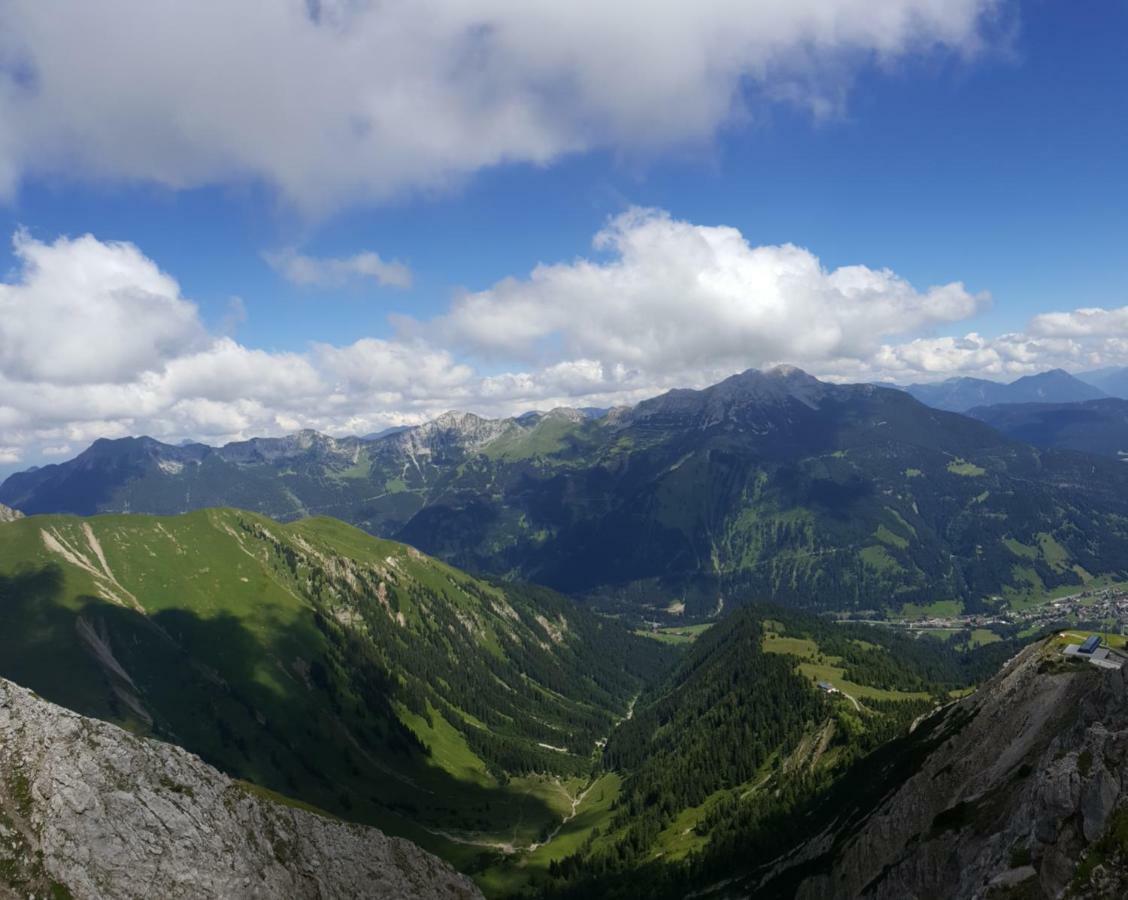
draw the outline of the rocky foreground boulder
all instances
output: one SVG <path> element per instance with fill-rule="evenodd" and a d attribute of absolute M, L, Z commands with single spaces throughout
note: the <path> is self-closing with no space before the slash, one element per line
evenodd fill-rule
<path fill-rule="evenodd" d="M 910 898 L 1128 898 L 1128 670 L 1103 669 L 1061 656 L 1061 643 L 1050 642 L 1028 647 L 976 693 L 923 719 L 909 736 L 877 751 L 853 781 L 839 786 L 838 805 L 812 826 L 812 838 L 770 873 L 745 885 L 748 894 L 819 900 L 865 897 L 895 900 Z"/>
<path fill-rule="evenodd" d="M 112 725 L 81 716 L 47 702 L 8 681 L 0 680 L 0 898 L 145 898 L 426 898 L 480 898 L 475 885 L 437 858 L 405 840 L 389 837 L 373 828 L 340 822 L 277 802 L 221 774 L 187 751 L 161 742 L 138 738 Z"/>

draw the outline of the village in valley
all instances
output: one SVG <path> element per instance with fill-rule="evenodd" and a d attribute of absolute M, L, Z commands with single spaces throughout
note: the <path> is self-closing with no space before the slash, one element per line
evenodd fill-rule
<path fill-rule="evenodd" d="M 946 638 L 956 635 L 968 635 L 977 643 L 985 643 L 1011 635 L 1025 636 L 1058 631 L 1058 638 L 1064 642 L 1063 654 L 1078 657 L 1105 668 L 1120 668 L 1128 657 L 1122 650 L 1128 633 L 1128 584 L 1116 584 L 1090 588 L 1033 605 L 1011 605 L 999 597 L 1000 608 L 995 611 L 970 614 L 933 614 L 869 621 L 891 627 L 903 628 L 915 634 Z"/>
<path fill-rule="evenodd" d="M 885 624 L 897 624 L 915 631 L 941 631 L 1016 626 L 1027 632 L 1069 623 L 1105 623 L 1110 631 L 1120 632 L 1121 628 L 1128 628 L 1128 585 L 1119 585 L 1089 589 L 1024 608 L 1016 608 L 1004 602 L 999 611 L 953 616 L 928 616 L 910 620 L 890 621 Z"/>
<path fill-rule="evenodd" d="M 1029 636 L 1074 628 L 1097 630 L 1107 635 L 1128 635 L 1128 582 L 1083 589 L 1074 593 L 1033 603 L 1011 604 L 1001 596 L 992 598 L 999 608 L 991 611 L 966 614 L 959 612 L 959 604 L 939 603 L 927 608 L 907 608 L 899 615 L 884 615 L 875 611 L 836 615 L 837 620 L 902 629 L 918 635 L 946 639 L 958 635 L 969 635 L 973 644 L 987 643 L 1010 636 Z M 691 643 L 711 622 L 676 625 L 667 622 L 645 620 L 638 631 L 668 643 Z"/>

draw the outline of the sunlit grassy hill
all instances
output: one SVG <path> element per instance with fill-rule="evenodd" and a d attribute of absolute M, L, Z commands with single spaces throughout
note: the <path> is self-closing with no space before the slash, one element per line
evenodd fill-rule
<path fill-rule="evenodd" d="M 229 773 L 346 818 L 372 822 L 415 839 L 464 864 L 487 845 L 528 844 L 570 810 L 570 797 L 588 779 L 597 747 L 643 685 L 663 667 L 670 650 L 588 613 L 548 590 L 483 582 L 399 543 L 380 540 L 339 521 L 319 517 L 283 525 L 262 516 L 232 509 L 211 509 L 178 516 L 36 516 L 0 524 L 0 674 L 68 707 L 182 744 Z"/>

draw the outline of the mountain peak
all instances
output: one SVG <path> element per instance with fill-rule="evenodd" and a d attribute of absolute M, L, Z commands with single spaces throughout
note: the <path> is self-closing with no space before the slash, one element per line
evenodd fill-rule
<path fill-rule="evenodd" d="M 779 364 L 763 371 L 763 374 L 773 377 L 782 378 L 797 378 L 815 381 L 816 379 L 800 368 L 796 366 L 788 364 Z"/>
<path fill-rule="evenodd" d="M 778 365 L 766 370 L 750 369 L 726 379 L 718 384 L 705 389 L 702 393 L 714 392 L 722 396 L 740 397 L 759 402 L 795 399 L 813 408 L 831 386 L 821 381 L 799 368 L 791 365 Z"/>
<path fill-rule="evenodd" d="M 589 417 L 580 410 L 570 407 L 565 407 L 561 406 L 552 408 L 543 418 L 570 422 L 578 424 L 586 421 Z"/>
<path fill-rule="evenodd" d="M 471 412 L 451 410 L 430 421 L 392 436 L 392 440 L 398 442 L 397 446 L 410 446 L 413 453 L 429 453 L 437 447 L 457 446 L 467 449 L 480 449 L 510 429 L 522 427 L 515 419 L 488 419 Z"/>
<path fill-rule="evenodd" d="M 1062 368 L 1056 368 L 1020 377 L 1011 383 L 1011 386 L 1023 383 L 1030 383 L 1042 381 L 1080 381 L 1071 374 Z"/>
<path fill-rule="evenodd" d="M 474 427 L 487 420 L 471 412 L 452 410 L 448 410 L 426 424 L 445 429 L 462 429 L 468 427 Z"/>
<path fill-rule="evenodd" d="M 814 410 L 827 393 L 835 389 L 794 366 L 776 366 L 769 370 L 749 369 L 729 377 L 718 383 L 700 390 L 676 389 L 639 404 L 625 417 L 623 421 L 691 420 L 696 428 L 706 428 L 754 411 L 782 407 L 796 401 Z"/>

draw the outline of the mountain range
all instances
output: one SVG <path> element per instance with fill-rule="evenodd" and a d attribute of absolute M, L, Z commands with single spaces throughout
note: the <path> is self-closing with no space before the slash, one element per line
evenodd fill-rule
<path fill-rule="evenodd" d="M 136 512 L 170 514 L 211 506 L 239 506 L 285 521 L 311 514 L 333 515 L 375 534 L 400 540 L 467 570 L 541 583 L 611 608 L 654 616 L 675 610 L 703 616 L 744 600 L 767 600 L 832 609 L 895 609 L 904 604 L 956 599 L 970 608 L 987 608 L 995 597 L 1022 595 L 1128 570 L 1128 474 L 1112 460 L 1032 448 L 972 419 L 928 407 L 902 391 L 868 385 L 831 385 L 786 366 L 769 372 L 749 371 L 703 390 L 677 390 L 597 418 L 567 408 L 495 421 L 457 413 L 376 440 L 336 439 L 310 432 L 226 445 L 174 447 L 145 437 L 98 442 L 71 461 L 11 476 L 0 487 L 0 501 L 28 513 Z"/>
<path fill-rule="evenodd" d="M 752 527 L 772 522 L 774 539 L 756 547 L 806 575 L 762 604 L 748 568 L 711 579 L 727 606 L 699 603 L 716 624 L 642 631 L 621 605 L 676 582 L 631 583 L 613 616 L 516 578 L 518 567 L 475 576 L 409 546 L 323 516 L 278 521 L 259 512 L 217 507 L 162 516 L 143 512 L 6 514 L 0 525 L 0 759 L 7 761 L 0 810 L 0 890 L 87 892 L 82 872 L 98 871 L 114 897 L 132 897 L 129 878 L 105 852 L 109 797 L 117 831 L 140 836 L 164 822 L 184 833 L 157 874 L 186 893 L 224 878 L 205 862 L 217 839 L 277 892 L 349 895 L 359 877 L 387 879 L 422 897 L 475 891 L 427 853 L 470 875 L 488 897 L 592 898 L 771 897 L 1055 897 L 1068 888 L 1083 897 L 1114 897 L 1128 881 L 1128 845 L 1123 839 L 1124 677 L 1060 656 L 1067 632 L 996 625 L 959 638 L 828 619 L 793 607 L 856 609 L 860 584 L 926 599 L 963 583 L 968 605 L 993 606 L 988 584 L 1044 589 L 1116 572 L 1126 518 L 1120 461 L 1022 444 L 971 418 L 927 407 L 900 390 L 832 385 L 789 369 L 745 373 L 702 391 L 678 391 L 596 418 L 560 411 L 493 422 L 461 415 L 371 441 L 306 434 L 212 448 L 172 448 L 146 439 L 104 443 L 46 473 L 45 486 L 77 485 L 123 458 L 143 473 L 114 483 L 118 501 L 142 484 L 218 489 L 244 474 L 297 487 L 371 483 L 378 468 L 417 460 L 418 477 L 396 492 L 422 504 L 397 534 L 478 506 L 463 528 L 520 515 L 581 514 L 591 537 L 566 549 L 577 578 L 606 561 L 659 562 L 616 529 L 659 540 L 668 555 L 709 528 L 726 529 L 725 553 Z M 682 602 L 703 569 L 679 571 Z M 912 566 L 935 584 L 904 592 Z M 90 814 L 58 816 L 58 809 L 89 801 Z M 448 545 L 451 558 L 480 545 Z"/>
<path fill-rule="evenodd" d="M 1001 404 L 1042 403 L 1069 403 L 1100 399 L 1108 396 L 1102 389 L 1060 369 L 1054 369 L 1039 374 L 1022 377 L 1010 383 L 1001 383 L 978 378 L 964 377 L 951 378 L 937 383 L 912 384 L 903 389 L 924 403 L 935 408 L 956 412 L 966 412 L 972 408 Z"/>

